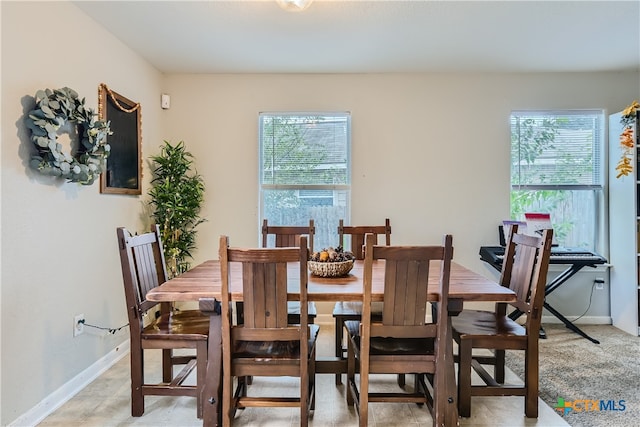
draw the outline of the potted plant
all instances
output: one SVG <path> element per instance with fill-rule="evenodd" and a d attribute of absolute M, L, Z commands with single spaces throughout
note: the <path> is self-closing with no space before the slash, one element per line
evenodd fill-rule
<path fill-rule="evenodd" d="M 165 259 L 170 277 L 174 277 L 190 269 L 190 263 L 186 260 L 192 257 L 191 252 L 195 247 L 196 227 L 206 220 L 199 215 L 204 197 L 204 183 L 202 177 L 196 171 L 192 171 L 193 157 L 191 153 L 187 152 L 183 140 L 172 146 L 168 141 L 164 141 L 160 154 L 150 158 L 153 162 L 153 178 L 151 182 L 152 187 L 148 194 L 151 198 L 150 203 L 153 207 L 153 216 L 155 223 L 159 225 L 162 235 Z"/>

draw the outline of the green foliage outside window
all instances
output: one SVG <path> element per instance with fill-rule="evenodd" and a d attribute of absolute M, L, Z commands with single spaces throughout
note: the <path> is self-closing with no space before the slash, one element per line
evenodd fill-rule
<path fill-rule="evenodd" d="M 333 152 L 329 146 L 332 135 L 328 130 L 323 117 L 295 115 L 291 116 L 283 115 L 267 117 L 264 121 L 262 133 L 262 151 L 263 171 L 262 184 L 282 185 L 295 188 L 288 189 L 282 188 L 277 191 L 265 191 L 265 206 L 283 209 L 300 208 L 301 202 L 299 192 L 300 186 L 305 186 L 309 189 L 324 185 L 342 184 L 346 183 L 346 173 L 345 168 L 335 168 L 336 159 L 330 157 Z M 344 164 L 347 159 L 339 158 L 337 163 Z"/>
<path fill-rule="evenodd" d="M 525 212 L 544 212 L 551 213 L 554 227 L 554 239 L 564 245 L 566 239 L 571 246 L 592 246 L 594 230 L 589 228 L 584 219 L 589 215 L 593 215 L 594 203 L 594 189 L 599 183 L 598 168 L 594 161 L 594 139 L 598 125 L 593 116 L 575 114 L 574 115 L 524 113 L 512 115 L 511 128 L 511 219 L 523 220 Z"/>
<path fill-rule="evenodd" d="M 271 117 L 264 125 L 263 134 L 263 183 L 276 184 L 315 184 L 317 175 L 314 170 L 325 161 L 326 155 L 317 144 L 312 144 L 308 135 L 309 131 L 305 124 L 314 120 L 314 117 L 292 117 Z M 285 191 L 265 192 L 265 205 L 270 206 L 278 206 L 282 208 L 298 208 L 301 204 L 296 190 L 283 190 Z"/>
<path fill-rule="evenodd" d="M 259 124 L 259 147 L 260 157 L 259 178 L 261 202 L 260 211 L 260 220 L 266 217 L 272 225 L 306 225 L 312 217 L 316 224 L 316 233 L 313 244 L 336 245 L 336 225 L 340 218 L 348 218 L 349 186 L 350 175 L 349 162 L 349 147 L 350 121 L 347 113 L 294 113 L 261 113 Z"/>

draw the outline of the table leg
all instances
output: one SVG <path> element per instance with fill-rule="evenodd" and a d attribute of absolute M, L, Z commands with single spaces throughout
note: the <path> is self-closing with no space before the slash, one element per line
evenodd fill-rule
<path fill-rule="evenodd" d="M 335 329 L 334 333 L 335 343 L 335 355 L 337 359 L 344 359 L 344 354 L 342 346 L 343 342 L 343 327 L 344 329 L 343 321 L 343 317 L 340 316 L 335 318 Z M 337 373 L 335 376 L 335 385 L 342 385 L 341 377 L 342 373 Z"/>
<path fill-rule="evenodd" d="M 206 382 L 203 388 L 203 427 L 213 427 L 222 425 L 220 408 L 221 394 L 222 356 L 221 327 L 220 303 L 213 299 L 200 299 L 200 310 L 210 318 Z"/>

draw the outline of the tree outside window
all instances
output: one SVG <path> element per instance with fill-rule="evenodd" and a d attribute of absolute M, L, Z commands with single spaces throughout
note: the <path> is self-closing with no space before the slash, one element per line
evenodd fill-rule
<path fill-rule="evenodd" d="M 259 225 L 264 217 L 273 225 L 306 225 L 312 217 L 315 222 L 316 232 L 314 247 L 337 246 L 337 225 L 340 218 L 349 218 L 350 188 L 350 118 L 349 113 L 261 113 L 259 127 L 261 204 Z"/>
<path fill-rule="evenodd" d="M 511 219 L 524 220 L 525 212 L 542 212 L 551 214 L 555 241 L 562 246 L 583 248 L 595 251 L 597 244 L 598 228 L 602 207 L 603 180 L 602 161 L 604 112 L 588 110 L 584 111 L 515 111 L 511 115 Z"/>

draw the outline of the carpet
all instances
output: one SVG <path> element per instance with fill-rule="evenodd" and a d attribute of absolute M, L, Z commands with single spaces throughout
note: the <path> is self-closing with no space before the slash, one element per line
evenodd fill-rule
<path fill-rule="evenodd" d="M 640 425 L 640 338 L 628 334 L 610 325 L 580 325 L 581 330 L 601 342 L 596 344 L 567 329 L 564 325 L 548 324 L 543 326 L 547 334 L 547 339 L 540 339 L 540 398 L 552 408 L 558 407 L 558 399 L 564 399 L 564 403 L 570 402 L 578 409 L 566 411 L 563 416 L 566 422 L 575 427 L 623 427 Z M 524 378 L 524 352 L 507 351 L 507 365 L 519 378 Z M 590 402 L 585 406 L 582 400 Z"/>

